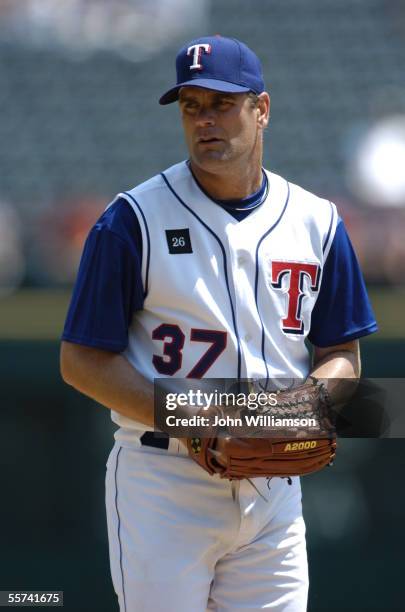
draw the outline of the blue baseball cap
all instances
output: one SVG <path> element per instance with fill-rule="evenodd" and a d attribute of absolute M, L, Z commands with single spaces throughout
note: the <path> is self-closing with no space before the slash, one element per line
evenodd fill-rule
<path fill-rule="evenodd" d="M 162 105 L 170 104 L 178 99 L 179 89 L 184 86 L 194 86 L 224 92 L 234 93 L 253 92 L 260 95 L 264 90 L 264 84 L 261 63 L 255 53 L 243 43 L 235 39 L 217 36 L 199 38 L 182 47 L 176 58 L 177 84 L 162 95 L 158 102 Z"/>

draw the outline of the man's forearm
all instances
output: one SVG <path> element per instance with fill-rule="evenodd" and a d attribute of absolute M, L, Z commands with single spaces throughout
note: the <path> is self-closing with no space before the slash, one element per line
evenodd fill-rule
<path fill-rule="evenodd" d="M 65 382 L 105 406 L 125 416 L 151 427 L 154 425 L 153 399 L 153 384 L 142 376 L 122 355 L 106 351 L 63 342 L 61 350 L 61 372 Z"/>
<path fill-rule="evenodd" d="M 345 349 L 332 351 L 324 355 L 315 354 L 315 362 L 310 375 L 323 381 L 334 403 L 338 404 L 343 402 L 351 397 L 356 389 L 361 372 L 361 366 L 359 348 L 357 342 L 352 350 Z"/>

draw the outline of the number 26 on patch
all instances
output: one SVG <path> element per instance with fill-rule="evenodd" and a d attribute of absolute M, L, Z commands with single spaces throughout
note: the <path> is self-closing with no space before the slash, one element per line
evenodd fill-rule
<path fill-rule="evenodd" d="M 185 241 L 184 237 L 178 237 L 174 236 L 171 240 L 172 241 L 172 245 L 174 248 L 183 247 L 185 246 Z"/>

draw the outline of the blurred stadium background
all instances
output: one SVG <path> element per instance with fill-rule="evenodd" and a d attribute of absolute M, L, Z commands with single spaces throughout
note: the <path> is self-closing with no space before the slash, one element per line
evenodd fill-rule
<path fill-rule="evenodd" d="M 262 59 L 267 86 L 272 96 L 272 119 L 265 145 L 265 166 L 336 203 L 346 223 L 363 268 L 380 328 L 379 334 L 362 342 L 364 374 L 370 377 L 404 377 L 405 336 L 405 0 L 181 0 L 0 0 L 0 430 L 2 474 L 0 589 L 64 589 L 66 610 L 103 612 L 117 610 L 109 577 L 103 497 L 104 466 L 111 443 L 112 428 L 108 413 L 63 385 L 58 374 L 58 341 L 86 233 L 114 196 L 186 156 L 176 107 L 158 106 L 157 98 L 174 79 L 174 55 L 183 41 L 209 32 L 242 38 Z M 404 539 L 402 529 L 405 501 L 401 480 L 405 465 L 403 440 L 342 440 L 340 458 L 333 470 L 303 480 L 304 500 L 311 563 L 310 612 L 342 610 L 402 610 L 404 593 L 402 575 Z"/>

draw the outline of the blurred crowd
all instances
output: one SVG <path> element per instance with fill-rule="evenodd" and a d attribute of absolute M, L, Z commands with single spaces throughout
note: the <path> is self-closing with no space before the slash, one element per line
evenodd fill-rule
<path fill-rule="evenodd" d="M 175 0 L 0 0 L 0 295 L 22 287 L 66 286 L 73 282 L 87 232 L 117 192 L 126 189 L 185 157 L 185 149 L 175 107 L 161 110 L 156 98 L 174 80 L 173 58 L 180 43 L 204 32 L 218 32 L 245 40 L 262 58 L 267 84 L 272 96 L 272 119 L 266 139 L 265 164 L 270 169 L 336 203 L 352 238 L 368 283 L 378 285 L 405 286 L 405 73 L 402 66 L 405 49 L 405 5 L 397 0 L 388 3 L 384 0 L 309 0 L 271 1 L 220 0 L 222 2 Z"/>
<path fill-rule="evenodd" d="M 107 198 L 86 196 L 65 202 L 63 206 L 51 206 L 38 214 L 28 227 L 16 208 L 6 201 L 0 201 L 0 296 L 21 286 L 40 287 L 62 287 L 73 283 L 77 270 L 85 239 L 91 227 L 102 213 L 107 203 Z M 405 285 L 405 209 L 378 207 L 372 209 L 355 204 L 345 199 L 334 198 L 338 209 L 348 229 L 362 267 L 366 279 L 369 285 L 378 285 L 401 286 Z"/>
<path fill-rule="evenodd" d="M 202 26 L 205 22 L 206 10 L 206 0 L 201 0 L 197 3 L 185 0 L 0 0 L 0 37 L 4 40 L 19 40 L 23 45 L 32 44 L 43 49 L 58 46 L 73 54 L 87 54 L 102 50 L 113 51 L 131 59 L 140 61 L 155 51 L 156 47 L 166 43 L 187 30 L 190 19 L 198 19 Z"/>

